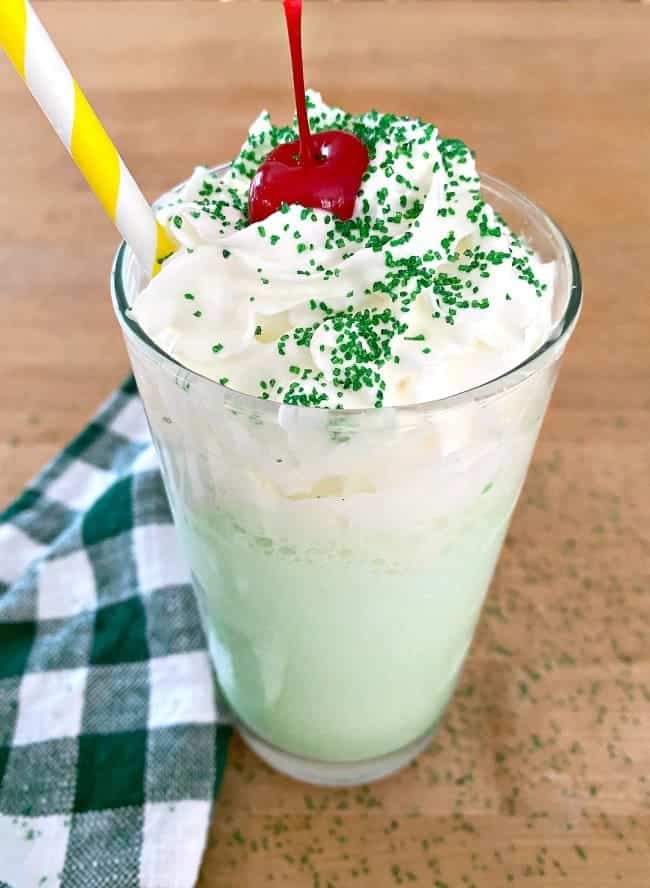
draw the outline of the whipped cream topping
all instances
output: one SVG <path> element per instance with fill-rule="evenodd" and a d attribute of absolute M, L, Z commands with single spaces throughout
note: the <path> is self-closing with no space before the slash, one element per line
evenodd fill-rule
<path fill-rule="evenodd" d="M 471 152 L 460 140 L 441 138 L 432 123 L 373 111 L 356 117 L 326 105 L 317 93 L 309 92 L 308 103 L 311 130 L 340 129 L 352 132 L 368 145 L 370 160 L 351 220 L 343 222 L 324 210 L 285 205 L 261 223 L 248 224 L 247 207 L 249 183 L 271 147 L 297 139 L 297 127 L 275 127 L 265 112 L 253 124 L 238 157 L 224 174 L 199 167 L 188 181 L 157 204 L 157 215 L 181 246 L 135 300 L 131 311 L 143 330 L 165 351 L 186 367 L 238 391 L 291 405 L 345 408 L 395 406 L 443 398 L 494 378 L 519 364 L 546 340 L 551 328 L 553 263 L 543 263 L 480 196 L 480 182 Z"/>

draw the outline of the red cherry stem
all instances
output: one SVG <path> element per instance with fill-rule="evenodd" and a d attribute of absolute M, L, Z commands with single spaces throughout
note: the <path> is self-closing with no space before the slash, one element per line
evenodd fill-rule
<path fill-rule="evenodd" d="M 284 9 L 289 39 L 297 116 L 298 120 L 300 140 L 300 163 L 304 166 L 314 165 L 315 161 L 313 146 L 309 126 L 306 104 L 301 33 L 302 0 L 283 0 Z"/>

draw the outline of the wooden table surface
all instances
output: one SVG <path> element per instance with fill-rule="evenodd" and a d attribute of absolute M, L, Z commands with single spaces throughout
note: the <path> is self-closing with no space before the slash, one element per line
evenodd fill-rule
<path fill-rule="evenodd" d="M 583 266 L 586 300 L 459 690 L 433 744 L 410 769 L 380 784 L 351 791 L 320 790 L 282 779 L 234 741 L 199 884 L 203 888 L 279 885 L 316 887 L 420 885 L 441 888 L 502 888 L 506 885 L 646 888 L 650 882 L 650 500 L 648 486 L 650 423 L 650 174 L 650 7 L 642 4 L 363 2 L 311 2 L 305 23 L 309 82 L 351 111 L 375 107 L 423 116 L 477 148 L 481 167 L 516 184 L 552 214 L 572 239 Z M 5 59 L 0 58 L 0 297 L 3 337 L 0 359 L 0 499 L 7 502 L 84 422 L 95 406 L 127 373 L 127 361 L 108 299 L 108 273 L 116 236 Z M 284 32 L 277 3 L 46 0 L 36 5 L 150 197 L 184 177 L 195 163 L 221 161 L 232 156 L 261 105 L 286 118 L 291 105 Z"/>

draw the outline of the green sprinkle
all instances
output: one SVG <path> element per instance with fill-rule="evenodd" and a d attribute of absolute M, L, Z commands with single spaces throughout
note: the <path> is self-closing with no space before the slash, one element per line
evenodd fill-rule
<path fill-rule="evenodd" d="M 218 343 L 212 346 L 212 352 L 216 354 L 220 353 L 223 349 L 223 345 L 219 343 Z"/>

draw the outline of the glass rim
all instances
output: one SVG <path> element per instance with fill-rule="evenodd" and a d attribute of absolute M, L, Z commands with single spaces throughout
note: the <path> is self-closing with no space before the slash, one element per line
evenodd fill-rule
<path fill-rule="evenodd" d="M 448 409 L 473 401 L 482 400 L 518 386 L 538 370 L 543 368 L 556 349 L 562 349 L 574 330 L 582 305 L 582 283 L 579 263 L 571 243 L 562 230 L 546 212 L 511 185 L 489 174 L 480 172 L 481 189 L 494 192 L 539 217 L 561 249 L 569 277 L 568 285 L 569 293 L 562 316 L 556 321 L 544 343 L 517 365 L 482 383 L 444 397 L 421 402 L 382 407 L 380 412 L 423 413 Z M 123 240 L 115 255 L 111 272 L 111 292 L 114 311 L 124 335 L 135 339 L 144 350 L 166 363 L 177 373 L 181 370 L 185 375 L 185 381 L 197 380 L 202 384 L 224 392 L 229 398 L 238 400 L 259 412 L 274 413 L 281 407 L 286 407 L 283 402 L 266 399 L 225 386 L 215 380 L 189 368 L 158 346 L 127 312 L 130 307 L 125 288 L 123 274 L 126 260 L 132 252 Z M 377 407 L 329 409 L 311 406 L 294 406 L 293 410 L 312 413 L 316 410 L 329 412 L 338 419 L 346 417 L 378 413 Z M 209 172 L 219 172 L 227 170 L 229 163 L 209 168 Z M 169 191 L 180 189 L 184 183 L 180 183 Z"/>

